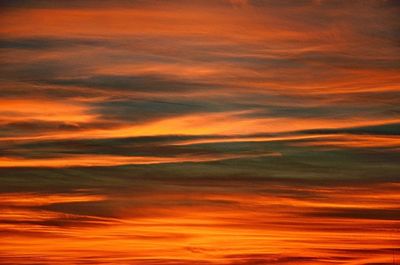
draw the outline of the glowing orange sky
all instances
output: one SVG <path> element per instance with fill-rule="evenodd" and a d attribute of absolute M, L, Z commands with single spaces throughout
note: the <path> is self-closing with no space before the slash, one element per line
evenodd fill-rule
<path fill-rule="evenodd" d="M 0 2 L 0 241 L 0 264 L 128 264 L 219 265 L 308 264 L 382 265 L 396 263 L 400 242 L 399 176 L 400 168 L 400 97 L 399 2 L 394 0 L 349 1 L 341 0 L 268 0 L 76 1 L 25 0 Z"/>

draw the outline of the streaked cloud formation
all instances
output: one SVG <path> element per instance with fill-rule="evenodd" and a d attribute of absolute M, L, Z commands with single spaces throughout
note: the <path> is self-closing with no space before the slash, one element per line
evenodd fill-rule
<path fill-rule="evenodd" d="M 0 264 L 213 264 L 217 265 L 278 264 L 391 264 L 399 251 L 400 94 L 399 2 L 391 0 L 346 1 L 338 0 L 282 0 L 122 1 L 77 1 L 0 1 L 0 179 L 0 235 L 7 244 L 0 251 Z"/>

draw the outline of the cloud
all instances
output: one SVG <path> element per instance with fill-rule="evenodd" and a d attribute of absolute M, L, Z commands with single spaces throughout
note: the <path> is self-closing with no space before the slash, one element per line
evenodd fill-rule
<path fill-rule="evenodd" d="M 354 134 L 381 135 L 399 135 L 400 129 L 400 123 L 388 123 L 390 124 L 386 124 L 371 126 L 367 126 L 355 127 L 336 129 L 318 129 L 314 130 L 304 131 L 304 133 L 321 134 L 321 133 L 326 134 L 336 134 L 334 133 L 341 134 L 345 133 L 348 134 Z"/>
<path fill-rule="evenodd" d="M 108 75 L 99 75 L 86 78 L 78 79 L 58 79 L 45 81 L 45 83 L 56 85 L 70 86 L 94 88 L 98 89 L 117 90 L 137 91 L 153 93 L 156 91 L 164 91 L 175 92 L 188 90 L 211 89 L 215 88 L 215 85 L 205 83 L 205 84 L 188 81 L 169 79 L 171 78 L 160 76 L 152 75 L 144 76 L 130 76 Z"/>
<path fill-rule="evenodd" d="M 74 48 L 82 46 L 104 46 L 107 40 L 93 39 L 79 39 L 67 38 L 63 39 L 59 38 L 47 38 L 41 37 L 43 38 L 6 38 L 0 39 L 0 49 L 12 49 L 35 50 L 46 50 L 59 49 Z"/>
<path fill-rule="evenodd" d="M 394 220 L 398 220 L 400 217 L 400 209 L 364 209 L 350 208 L 348 209 L 337 209 L 323 210 L 319 212 L 317 211 L 309 215 L 319 217 L 327 217 L 338 218 L 361 219 Z"/>

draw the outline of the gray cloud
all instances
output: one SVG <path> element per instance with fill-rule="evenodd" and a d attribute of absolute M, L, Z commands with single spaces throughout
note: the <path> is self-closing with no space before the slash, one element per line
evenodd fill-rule
<path fill-rule="evenodd" d="M 77 78 L 63 79 L 43 80 L 44 83 L 55 85 L 82 87 L 112 90 L 138 91 L 143 92 L 170 91 L 168 92 L 195 90 L 215 89 L 216 85 L 212 84 L 181 80 L 177 80 L 170 77 L 158 75 L 132 75 L 128 76 L 124 75 L 97 75 L 85 78 Z"/>
<path fill-rule="evenodd" d="M 305 215 L 316 217 L 328 217 L 342 219 L 344 218 L 357 219 L 384 220 L 400 220 L 400 209 L 372 209 L 352 208 L 342 209 L 320 209 L 315 212 L 311 213 Z"/>
<path fill-rule="evenodd" d="M 104 47 L 107 43 L 107 39 L 90 39 L 68 38 L 63 38 L 38 37 L 34 38 L 0 38 L 0 49 L 11 49 L 34 50 L 47 50 L 58 49 L 75 48 L 79 48 L 79 46 L 97 46 Z"/>
<path fill-rule="evenodd" d="M 318 129 L 302 131 L 302 133 L 317 134 L 336 134 L 334 133 L 341 134 L 345 133 L 354 134 L 360 134 L 365 135 L 363 134 L 372 135 L 400 135 L 400 123 L 388 123 L 390 124 L 386 124 L 371 126 L 367 126 L 355 127 L 335 129 Z"/>

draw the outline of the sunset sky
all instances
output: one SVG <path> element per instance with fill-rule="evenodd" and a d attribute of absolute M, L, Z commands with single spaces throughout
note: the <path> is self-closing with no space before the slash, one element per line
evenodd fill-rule
<path fill-rule="evenodd" d="M 46 264 L 207 265 L 381 265 L 400 264 L 400 0 L 110 0 L 0 0 L 0 264 Z"/>

